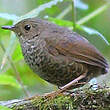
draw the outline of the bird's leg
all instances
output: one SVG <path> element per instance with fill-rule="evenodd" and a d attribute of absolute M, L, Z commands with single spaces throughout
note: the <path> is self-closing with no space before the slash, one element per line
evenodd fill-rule
<path fill-rule="evenodd" d="M 61 89 L 60 85 L 59 87 L 58 85 L 58 89 Z"/>
<path fill-rule="evenodd" d="M 78 85 L 78 81 L 79 81 L 84 78 L 85 78 L 87 73 L 88 72 L 84 73 L 69 83 L 62 87 L 58 90 L 45 95 L 47 97 L 53 98 L 57 96 L 59 94 L 63 93 L 64 92 L 72 86 L 76 84 L 77 83 Z"/>

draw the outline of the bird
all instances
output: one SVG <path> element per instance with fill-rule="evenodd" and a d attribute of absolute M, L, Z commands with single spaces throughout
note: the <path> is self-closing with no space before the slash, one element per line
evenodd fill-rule
<path fill-rule="evenodd" d="M 48 82 L 57 86 L 61 88 L 52 94 L 54 94 L 54 95 L 64 91 L 69 90 L 80 87 L 84 85 L 92 79 L 92 78 L 97 77 L 108 72 L 109 65 L 108 65 L 107 61 L 104 57 L 95 46 L 92 45 L 87 39 L 75 32 L 65 27 L 59 26 L 46 20 L 44 20 L 37 18 L 28 18 L 23 20 L 22 20 L 14 25 L 12 26 L 2 26 L 2 29 L 10 30 L 16 33 L 18 39 L 21 46 L 22 51 L 25 61 L 33 71 L 33 72 L 37 74 L 43 79 Z"/>

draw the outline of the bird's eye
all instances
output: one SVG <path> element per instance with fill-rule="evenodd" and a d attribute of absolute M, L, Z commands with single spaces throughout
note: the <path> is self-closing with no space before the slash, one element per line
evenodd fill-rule
<path fill-rule="evenodd" d="M 31 26 L 29 25 L 25 25 L 24 29 L 28 31 L 30 30 Z"/>

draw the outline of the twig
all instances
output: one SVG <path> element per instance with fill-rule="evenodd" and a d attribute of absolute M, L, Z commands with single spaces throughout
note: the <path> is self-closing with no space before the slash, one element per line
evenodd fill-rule
<path fill-rule="evenodd" d="M 16 67 L 15 67 L 13 62 L 10 57 L 11 56 L 7 56 L 7 58 L 11 66 L 15 72 L 16 74 L 15 73 L 16 77 L 17 80 L 21 86 L 23 91 L 24 91 L 24 94 L 28 97 L 29 97 L 29 93 L 28 92 L 25 88 L 20 77 L 20 73 L 18 72 Z M 0 45 L 3 51 L 5 52 L 6 51 L 4 46 L 1 41 L 0 39 Z"/>
<path fill-rule="evenodd" d="M 104 5 L 99 8 L 88 15 L 83 18 L 81 18 L 78 22 L 77 20 L 77 24 L 81 25 L 87 22 L 93 18 L 101 13 L 107 9 L 110 5 L 110 3 L 108 3 Z"/>
<path fill-rule="evenodd" d="M 63 12 L 59 14 L 56 18 L 60 19 L 64 18 L 64 16 L 68 14 L 72 8 L 70 4 L 67 8 L 62 11 Z"/>
<path fill-rule="evenodd" d="M 72 0 L 72 14 L 73 24 L 73 28 L 75 32 L 76 29 L 76 11 L 75 4 L 75 0 Z"/>

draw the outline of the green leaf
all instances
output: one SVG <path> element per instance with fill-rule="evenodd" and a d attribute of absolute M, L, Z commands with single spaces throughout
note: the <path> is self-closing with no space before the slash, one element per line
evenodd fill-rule
<path fill-rule="evenodd" d="M 13 32 L 10 39 L 10 42 L 8 48 L 7 48 L 2 60 L 1 67 L 0 66 L 1 70 L 4 66 L 7 60 L 7 55 L 8 57 L 13 50 L 14 52 L 13 46 L 17 45 L 15 44 L 16 36 Z"/>
<path fill-rule="evenodd" d="M 52 0 L 36 0 L 37 4 L 40 5 L 44 4 L 51 1 Z"/>
<path fill-rule="evenodd" d="M 13 110 L 4 106 L 2 106 L 0 104 L 0 110 Z"/>
<path fill-rule="evenodd" d="M 46 16 L 45 18 L 46 18 L 50 21 L 58 25 L 68 27 L 72 27 L 73 25 L 74 24 L 70 21 L 60 19 L 56 18 L 54 18 Z"/>
<path fill-rule="evenodd" d="M 73 27 L 73 22 L 69 21 L 56 18 L 54 18 L 46 16 L 45 18 L 54 23 L 60 26 L 68 27 L 68 28 L 72 29 Z M 76 24 L 76 28 L 81 30 L 82 28 L 80 25 Z"/>
<path fill-rule="evenodd" d="M 22 54 L 20 45 L 18 44 L 16 47 L 16 48 L 12 55 L 12 59 L 15 61 L 18 61 L 23 59 L 23 55 Z"/>
<path fill-rule="evenodd" d="M 7 20 L 2 18 L 0 18 L 0 34 L 1 36 L 0 37 L 4 37 L 4 35 L 9 35 L 10 31 L 3 30 L 1 27 L 1 26 L 6 25 L 12 25 L 12 21 L 11 20 Z"/>
<path fill-rule="evenodd" d="M 21 20 L 25 18 L 29 18 L 32 17 L 30 18 L 38 16 L 40 13 L 41 12 L 45 10 L 46 8 L 50 8 L 58 3 L 64 1 L 62 0 L 53 0 L 49 2 L 41 5 L 37 8 L 34 9 L 28 13 L 22 16 L 21 16 L 19 20 Z"/>
<path fill-rule="evenodd" d="M 4 24 L 8 25 L 6 24 L 11 25 L 12 23 L 12 21 L 11 20 L 7 20 L 7 19 L 0 18 L 0 25 L 6 25 Z"/>
<path fill-rule="evenodd" d="M 102 6 L 88 15 L 83 18 L 81 18 L 78 22 L 77 20 L 77 24 L 81 25 L 87 22 L 93 18 L 100 14 L 108 8 L 110 7 L 110 2 L 108 3 L 107 3 Z"/>
<path fill-rule="evenodd" d="M 17 81 L 13 76 L 7 75 L 0 75 L 0 85 L 8 85 L 12 86 L 16 88 L 21 88 L 21 87 Z"/>
<path fill-rule="evenodd" d="M 45 10 L 45 14 L 47 15 L 54 16 L 59 14 L 57 13 L 61 13 L 61 9 L 57 6 L 59 5 L 55 5 L 50 8 L 46 8 Z"/>
<path fill-rule="evenodd" d="M 82 29 L 83 30 L 89 34 L 91 35 L 95 34 L 102 38 L 108 46 L 109 44 L 110 46 L 110 44 L 102 34 L 96 30 L 88 27 L 82 26 L 81 25 Z"/>

